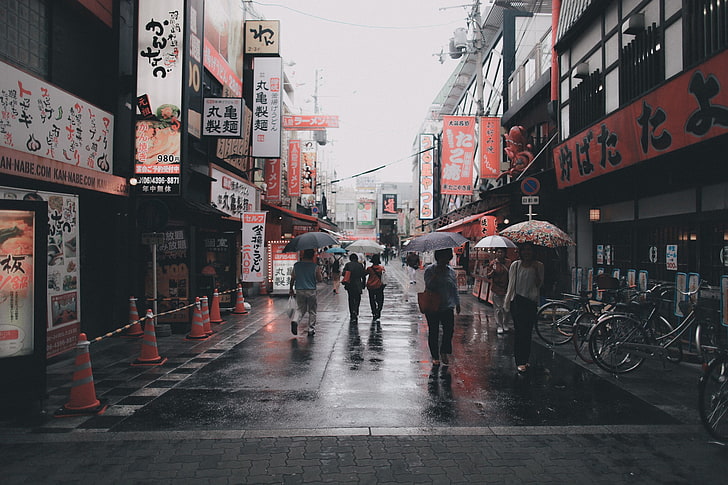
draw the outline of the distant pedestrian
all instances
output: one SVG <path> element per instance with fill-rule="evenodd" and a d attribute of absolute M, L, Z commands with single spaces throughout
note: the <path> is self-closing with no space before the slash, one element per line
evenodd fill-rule
<path fill-rule="evenodd" d="M 405 259 L 406 263 L 406 272 L 408 281 L 408 285 L 405 292 L 405 301 L 408 302 L 414 291 L 416 282 L 416 271 L 420 268 L 421 262 L 418 253 L 411 252 L 406 255 Z"/>
<path fill-rule="evenodd" d="M 298 335 L 298 324 L 307 312 L 309 316 L 308 329 L 308 335 L 312 337 L 315 333 L 315 329 L 317 316 L 317 304 L 316 285 L 323 280 L 322 272 L 320 266 L 313 261 L 315 253 L 313 249 L 308 249 L 303 251 L 300 261 L 296 262 L 293 267 L 290 280 L 289 295 L 296 297 L 297 309 L 291 322 L 291 331 L 294 335 Z"/>
<path fill-rule="evenodd" d="M 383 254 L 383 256 L 385 264 L 388 264 L 390 256 L 390 252 L 391 252 L 390 246 L 387 245 L 384 249 Z"/>
<path fill-rule="evenodd" d="M 373 319 L 376 322 L 380 321 L 384 298 L 384 277 L 385 269 L 381 264 L 379 255 L 373 255 L 371 259 L 372 265 L 366 269 L 367 278 L 366 285 L 369 294 L 369 298 Z"/>
<path fill-rule="evenodd" d="M 514 342 L 514 357 L 518 372 L 523 373 L 528 370 L 530 356 L 532 331 L 537 319 L 537 310 L 540 297 L 540 289 L 544 280 L 544 265 L 539 261 L 535 260 L 535 251 L 532 243 L 519 244 L 519 259 L 513 262 L 509 269 L 509 280 L 507 292 L 505 298 L 504 308 L 511 311 L 515 329 Z"/>
<path fill-rule="evenodd" d="M 436 263 L 428 266 L 424 273 L 425 286 L 427 290 L 437 293 L 440 298 L 440 304 L 437 311 L 425 314 L 428 324 L 428 344 L 432 359 L 433 365 L 443 364 L 448 366 L 451 362 L 452 352 L 452 339 L 454 331 L 454 316 L 453 309 L 460 315 L 460 302 L 455 271 L 448 264 L 453 256 L 452 248 L 436 250 L 434 254 Z M 442 328 L 442 336 L 440 339 L 440 328 Z"/>
<path fill-rule="evenodd" d="M 344 286 L 348 294 L 348 301 L 351 321 L 358 321 L 358 316 L 362 293 L 365 286 L 365 270 L 363 266 L 359 261 L 357 254 L 351 254 L 348 263 L 347 262 L 342 271 L 345 279 L 348 271 L 349 272 L 348 282 L 344 282 Z"/>
<path fill-rule="evenodd" d="M 332 270 L 333 292 L 334 294 L 338 294 L 341 282 L 341 257 L 335 255 L 332 265 Z"/>
<path fill-rule="evenodd" d="M 508 271 L 512 261 L 506 258 L 506 248 L 497 248 L 495 252 L 495 258 L 491 261 L 486 270 L 486 276 L 490 281 L 490 289 L 494 310 L 494 314 L 496 323 L 497 333 L 501 334 L 508 330 L 511 322 L 510 312 L 506 311 L 504 305 L 505 296 L 508 288 Z"/>

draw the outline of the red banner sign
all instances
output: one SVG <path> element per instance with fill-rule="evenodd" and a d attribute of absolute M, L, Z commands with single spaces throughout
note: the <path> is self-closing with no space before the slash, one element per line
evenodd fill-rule
<path fill-rule="evenodd" d="M 442 155 L 441 194 L 458 195 L 472 195 L 472 171 L 475 148 L 475 117 L 443 116 Z"/>
<path fill-rule="evenodd" d="M 283 118 L 283 128 L 289 130 L 320 130 L 328 128 L 339 128 L 339 119 L 337 115 L 285 115 Z"/>
<path fill-rule="evenodd" d="M 269 201 L 280 201 L 282 196 L 281 191 L 281 180 L 280 159 L 265 159 L 265 170 L 264 174 L 266 186 L 266 192 L 265 199 Z"/>
<path fill-rule="evenodd" d="M 724 51 L 700 66 L 685 73 L 630 105 L 616 112 L 599 123 L 579 133 L 554 149 L 554 157 L 558 188 L 563 188 L 575 185 L 597 177 L 714 137 L 728 133 L 728 89 L 720 89 L 728 83 L 728 71 L 724 68 L 728 62 L 728 51 Z"/>
<path fill-rule="evenodd" d="M 498 178 L 500 174 L 501 145 L 500 126 L 500 118 L 496 117 L 480 117 L 480 162 L 479 169 L 481 178 L 492 179 Z"/>
<path fill-rule="evenodd" d="M 301 151 L 300 140 L 289 140 L 288 147 L 288 196 L 300 196 L 300 189 Z"/>

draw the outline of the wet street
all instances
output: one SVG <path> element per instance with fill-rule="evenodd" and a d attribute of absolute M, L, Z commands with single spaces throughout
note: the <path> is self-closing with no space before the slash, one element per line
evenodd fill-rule
<path fill-rule="evenodd" d="M 287 296 L 259 296 L 249 301 L 253 307 L 248 315 L 223 314 L 226 323 L 212 326 L 217 333 L 205 341 L 189 341 L 179 332 L 157 338 L 160 355 L 169 359 L 162 367 L 141 368 L 128 365 L 138 356 L 140 341 L 113 337 L 90 346 L 97 396 L 110 404 L 104 415 L 53 419 L 53 412 L 68 400 L 74 362 L 68 357 L 49 366 L 49 398 L 44 404 L 47 417 L 30 419 L 6 414 L 0 421 L 2 466 L 21 484 L 33 475 L 16 460 L 35 455 L 39 445 L 50 456 L 65 456 L 74 449 L 110 459 L 112 443 L 127 440 L 144 443 L 137 450 L 186 446 L 216 447 L 215 443 L 236 443 L 247 448 L 252 440 L 264 447 L 248 453 L 266 455 L 265 446 L 281 446 L 288 458 L 298 439 L 307 446 L 329 435 L 338 443 L 346 437 L 359 437 L 372 448 L 372 440 L 407 440 L 413 447 L 423 439 L 429 454 L 433 438 L 450 436 L 450 446 L 474 447 L 485 453 L 509 440 L 511 448 L 524 439 L 538 448 L 527 457 L 566 455 L 588 449 L 611 450 L 621 442 L 638 439 L 609 459 L 626 484 L 642 468 L 638 461 L 625 460 L 632 446 L 647 447 L 651 460 L 674 464 L 676 457 L 685 457 L 684 443 L 708 462 L 722 463 L 705 477 L 728 471 L 723 448 L 708 444 L 708 435 L 701 430 L 695 405 L 698 367 L 690 364 L 666 367 L 656 361 L 619 380 L 577 360 L 570 344 L 550 350 L 536 339 L 533 343 L 532 368 L 526 376 L 518 376 L 512 357 L 512 333 L 497 335 L 490 307 L 468 295 L 461 295 L 463 311 L 455 320 L 454 359 L 450 366 L 432 366 L 427 345 L 427 326 L 407 288 L 400 263 L 390 263 L 381 324 L 372 321 L 366 294 L 362 299 L 359 323 L 349 322 L 346 294 L 333 294 L 330 284 L 320 284 L 318 322 L 315 336 L 306 336 L 306 319 L 299 325 L 299 336 L 293 336 L 285 313 Z M 217 483 L 310 483 L 350 481 L 362 470 L 355 468 L 349 478 L 324 479 L 321 473 L 306 481 L 301 473 L 272 475 L 247 467 L 247 475 L 237 475 L 238 465 L 223 466 L 217 460 L 208 468 L 228 470 Z M 153 465 L 157 482 L 160 478 L 196 478 L 204 460 L 183 450 L 188 459 L 169 477 Z M 522 476 L 522 482 L 571 482 L 558 472 L 546 479 L 542 464 Z M 588 472 L 578 467 L 571 472 L 613 478 L 610 466 L 600 471 L 587 464 Z M 404 472 L 391 483 L 414 483 L 411 474 Z M 691 475 L 678 473 L 677 483 L 693 483 Z M 113 483 L 144 482 L 145 475 Z M 664 481 L 665 476 L 653 475 L 640 482 Z M 517 466 L 501 476 L 507 484 Z M 320 456 L 316 466 L 327 468 Z M 458 482 L 432 479 L 428 483 Z M 84 468 L 79 462 L 68 469 Z"/>

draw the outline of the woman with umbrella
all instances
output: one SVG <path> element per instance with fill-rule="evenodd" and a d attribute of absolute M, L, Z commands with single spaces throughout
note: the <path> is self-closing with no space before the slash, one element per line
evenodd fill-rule
<path fill-rule="evenodd" d="M 437 249 L 434 253 L 436 263 L 428 266 L 425 271 L 424 276 L 426 289 L 435 293 L 439 296 L 440 303 L 437 311 L 424 313 L 428 324 L 428 343 L 433 365 L 445 364 L 449 366 L 452 353 L 452 339 L 454 331 L 454 318 L 453 309 L 460 315 L 460 302 L 455 271 L 448 264 L 454 255 L 451 248 Z M 440 340 L 440 327 L 442 327 L 442 337 Z"/>
<path fill-rule="evenodd" d="M 509 269 L 509 276 L 508 287 L 505 297 L 504 309 L 510 311 L 513 319 L 515 332 L 514 339 L 514 357 L 518 373 L 525 373 L 529 367 L 531 344 L 532 330 L 537 318 L 538 303 L 540 298 L 540 289 L 544 280 L 544 264 L 534 258 L 535 253 L 533 243 L 529 242 L 519 244 L 519 259 L 513 262 Z"/>

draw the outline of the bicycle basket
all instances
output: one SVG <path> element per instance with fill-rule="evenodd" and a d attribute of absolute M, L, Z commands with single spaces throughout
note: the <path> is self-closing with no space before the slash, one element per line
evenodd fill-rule
<path fill-rule="evenodd" d="M 619 279 L 602 273 L 598 275 L 595 279 L 596 284 L 598 289 L 603 290 L 611 290 L 618 289 L 620 285 Z"/>

